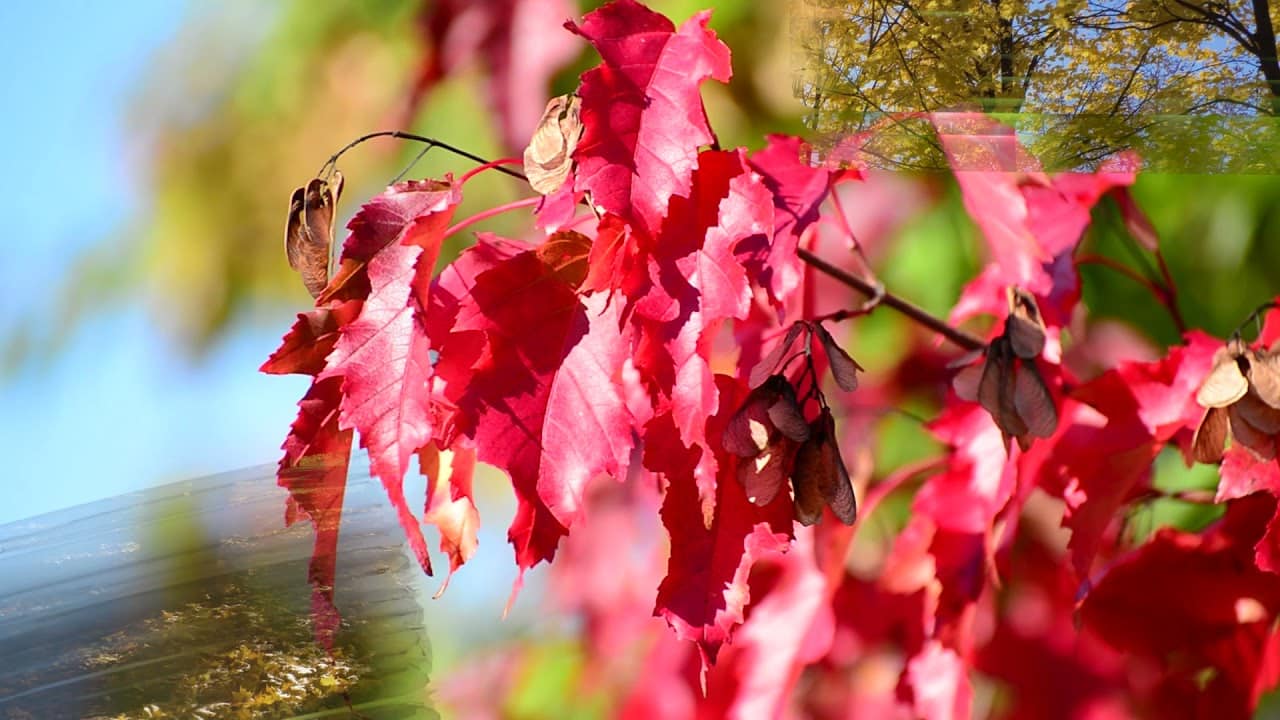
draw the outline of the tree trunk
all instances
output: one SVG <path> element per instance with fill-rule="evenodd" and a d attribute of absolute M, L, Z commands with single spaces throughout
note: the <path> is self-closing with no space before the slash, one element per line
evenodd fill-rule
<path fill-rule="evenodd" d="M 1277 59 L 1277 45 L 1275 32 L 1271 20 L 1269 0 L 1253 0 L 1252 4 L 1255 16 L 1256 28 L 1253 37 L 1261 69 L 1270 90 L 1272 114 L 1280 117 L 1280 63 Z"/>

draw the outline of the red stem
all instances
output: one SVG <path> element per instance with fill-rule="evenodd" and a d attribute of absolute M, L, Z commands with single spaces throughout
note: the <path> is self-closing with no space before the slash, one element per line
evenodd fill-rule
<path fill-rule="evenodd" d="M 519 158 L 509 157 L 490 161 L 473 168 L 464 174 L 458 182 L 459 187 L 463 185 L 470 179 L 479 173 L 489 169 L 495 169 L 507 172 L 503 165 L 521 165 L 524 161 Z M 523 174 L 519 176 L 523 179 Z"/>
<path fill-rule="evenodd" d="M 1162 285 L 1156 283 L 1129 267 L 1109 257 L 1093 254 L 1083 254 L 1077 258 L 1077 264 L 1091 264 L 1106 267 L 1120 273 L 1140 285 L 1153 295 L 1158 302 L 1166 308 L 1180 333 L 1185 333 L 1187 329 L 1174 300 L 1174 292 L 1170 284 Z M 1157 257 L 1166 283 L 1171 283 L 1163 258 L 1158 252 Z"/>
<path fill-rule="evenodd" d="M 534 197 L 519 200 L 489 209 L 464 219 L 446 230 L 444 237 L 448 237 L 474 224 L 509 211 L 525 207 L 535 206 L 541 201 L 542 197 Z"/>

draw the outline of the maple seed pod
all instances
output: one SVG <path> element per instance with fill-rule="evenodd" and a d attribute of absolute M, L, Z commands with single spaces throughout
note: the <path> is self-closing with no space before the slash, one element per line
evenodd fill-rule
<path fill-rule="evenodd" d="M 794 518 L 803 525 L 813 525 L 821 518 L 823 506 L 828 506 L 843 524 L 852 525 L 856 519 L 856 501 L 850 477 L 840 455 L 835 436 L 834 420 L 828 408 L 823 408 L 819 417 L 811 424 L 809 439 L 802 444 L 796 454 L 792 478 L 794 494 Z"/>
<path fill-rule="evenodd" d="M 1273 352 L 1249 350 L 1239 339 L 1230 342 L 1215 354 L 1213 367 L 1196 393 L 1196 402 L 1207 409 L 1193 438 L 1192 456 L 1196 461 L 1208 463 L 1219 462 L 1223 456 L 1223 446 L 1228 438 L 1247 449 L 1260 460 L 1269 461 L 1277 456 L 1276 437 L 1280 433 L 1280 359 Z"/>
<path fill-rule="evenodd" d="M 1006 322 L 1004 336 L 1008 338 L 1013 352 L 1017 357 L 1029 360 L 1038 357 L 1043 350 L 1046 342 L 1046 334 L 1044 324 L 1033 296 L 1017 287 L 1009 287 L 1008 298 L 1010 310 Z"/>
<path fill-rule="evenodd" d="M 1192 443 L 1192 455 L 1194 460 L 1203 463 L 1216 463 L 1222 460 L 1225 444 L 1228 434 L 1228 411 L 1221 407 L 1208 408 L 1196 431 Z"/>
<path fill-rule="evenodd" d="M 725 450 L 740 457 L 755 458 L 776 442 L 776 435 L 782 435 L 796 442 L 802 442 L 809 437 L 809 426 L 805 421 L 791 384 L 782 375 L 773 375 L 762 385 L 749 393 L 741 408 L 730 418 L 723 433 L 722 444 Z"/>
<path fill-rule="evenodd" d="M 313 178 L 306 186 L 297 188 L 291 197 L 286 229 L 285 248 L 290 267 L 299 272 L 307 289 L 313 298 L 318 298 L 329 282 L 330 259 L 334 238 L 334 216 L 343 185 L 343 175 L 335 170 L 331 179 Z"/>
<path fill-rule="evenodd" d="M 740 459 L 737 468 L 737 478 L 744 490 L 749 502 L 759 506 L 764 506 L 772 502 L 787 479 L 793 463 L 797 445 L 782 434 L 775 434 L 774 439 L 755 457 Z"/>
<path fill-rule="evenodd" d="M 1260 400 L 1273 408 L 1280 409 L 1280 355 L 1270 352 L 1251 352 L 1249 354 L 1249 363 L 1248 380 Z"/>
<path fill-rule="evenodd" d="M 761 385 L 771 376 L 779 372 L 779 366 L 785 357 L 790 354 L 792 348 L 799 336 L 806 326 L 804 322 L 796 322 L 789 329 L 783 340 L 779 343 L 752 369 L 748 381 L 750 387 L 755 388 Z"/>
<path fill-rule="evenodd" d="M 554 193 L 564 184 L 571 170 L 572 157 L 583 130 L 580 118 L 581 99 L 574 94 L 555 97 L 550 100 L 524 154 L 524 172 L 534 190 L 543 195 Z"/>
<path fill-rule="evenodd" d="M 1215 357 L 1214 366 L 1197 392 L 1195 401 L 1203 407 L 1210 408 L 1227 407 L 1242 398 L 1248 390 L 1249 383 L 1240 366 L 1243 355 L 1223 349 Z"/>
<path fill-rule="evenodd" d="M 821 323 L 816 322 L 812 324 L 818 335 L 828 360 L 832 375 L 839 387 L 848 392 L 854 391 L 857 387 L 857 372 L 863 370 L 844 349 L 839 346 Z"/>

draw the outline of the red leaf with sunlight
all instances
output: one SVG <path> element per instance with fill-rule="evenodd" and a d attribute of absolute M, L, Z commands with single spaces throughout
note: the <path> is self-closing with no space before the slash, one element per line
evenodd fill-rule
<path fill-rule="evenodd" d="M 952 649 L 944 647 L 937 641 L 928 641 L 921 652 L 910 660 L 907 667 L 907 677 L 913 693 L 913 704 L 917 716 L 926 720 L 963 720 L 970 717 L 973 697 L 973 691 L 969 680 L 967 664 Z"/>
<path fill-rule="evenodd" d="M 337 555 L 337 545 L 352 437 L 351 431 L 339 429 L 340 380 L 332 378 L 314 381 L 308 392 L 299 403 L 299 413 L 282 448 L 285 452 L 278 469 L 278 484 L 289 491 L 292 507 L 311 520 L 315 538 L 307 576 L 312 586 L 312 620 L 317 641 L 327 648 L 332 648 L 334 635 L 338 627 L 339 617 L 333 602 Z"/>
<path fill-rule="evenodd" d="M 757 565 L 751 576 L 750 592 L 752 600 L 748 621 L 734 633 L 733 639 L 708 675 L 704 716 L 747 718 L 781 717 L 802 668 L 827 654 L 833 640 L 834 624 L 826 578 L 814 559 L 814 529 L 798 528 L 794 549 Z"/>
<path fill-rule="evenodd" d="M 835 176 L 831 170 L 811 166 L 804 155 L 807 148 L 798 138 L 781 135 L 768 135 L 766 147 L 750 155 L 750 168 L 760 174 L 765 186 L 773 196 L 774 222 L 771 240 L 765 247 L 760 243 L 740 244 L 737 249 L 751 277 L 758 279 L 759 284 L 767 288 L 776 304 L 781 304 L 801 285 L 802 265 L 796 253 L 800 237 L 819 217 L 819 207 L 826 197 Z"/>
<path fill-rule="evenodd" d="M 1116 518 L 1117 510 L 1148 480 L 1150 467 L 1160 450 L 1173 439 L 1187 446 L 1203 412 L 1193 398 L 1221 342 L 1202 333 L 1193 331 L 1186 336 L 1186 345 L 1174 347 L 1159 362 L 1125 362 L 1075 390 L 1063 406 L 1059 428 L 1052 438 L 1031 448 L 1020 463 L 1021 473 L 1033 473 L 1042 488 L 1067 502 L 1067 514 L 1062 523 L 1072 530 L 1070 545 L 1072 560 L 1079 575 L 1086 578 L 1107 530 Z"/>
<path fill-rule="evenodd" d="M 1232 501 L 1222 521 L 1201 535 L 1166 528 L 1158 531 L 1152 540 L 1116 562 L 1095 585 L 1081 606 L 1082 622 L 1119 650 L 1164 661 L 1171 675 L 1190 678 L 1210 669 L 1205 691 L 1223 717 L 1248 717 L 1262 692 L 1274 684 L 1272 661 L 1263 654 L 1272 645 L 1273 624 L 1280 612 L 1280 577 L 1252 567 L 1253 547 L 1275 509 L 1272 499 L 1259 496 Z M 1260 673 L 1265 674 L 1263 686 L 1258 683 Z"/>
<path fill-rule="evenodd" d="M 584 132 L 574 156 L 578 166 L 575 189 L 590 191 L 593 204 L 630 221 L 635 227 L 656 234 L 673 195 L 686 197 L 691 187 L 690 177 L 697 163 L 698 148 L 715 142 L 699 94 L 699 85 L 710 77 L 726 83 L 731 75 L 729 51 L 708 28 L 709 12 L 698 13 L 677 31 L 671 21 L 631 0 L 618 0 L 585 16 L 581 25 L 567 24 L 567 28 L 589 40 L 599 53 L 603 64 L 583 74 L 579 91 Z"/>
<path fill-rule="evenodd" d="M 746 395 L 745 385 L 725 376 L 717 376 L 720 400 L 718 412 L 708 423 L 708 448 L 685 448 L 669 415 L 658 416 L 646 426 L 645 466 L 664 477 L 666 492 L 660 515 L 671 537 L 671 552 L 667 575 L 659 587 L 655 613 L 665 618 L 680 638 L 697 643 L 705 665 L 713 663 L 721 646 L 729 641 L 734 627 L 741 623 L 750 598 L 747 582 L 752 566 L 759 560 L 787 550 L 792 531 L 791 499 L 783 493 L 763 508 L 750 503 L 735 476 L 738 458 L 720 448 L 719 438 L 727 421 Z M 716 479 L 716 510 L 709 527 L 704 524 L 694 472 L 702 452 L 715 452 L 719 473 Z"/>
<path fill-rule="evenodd" d="M 458 447 L 442 450 L 433 441 L 418 451 L 420 469 L 428 481 L 423 521 L 436 526 L 440 534 L 440 548 L 450 559 L 449 573 L 434 597 L 440 597 L 447 588 L 453 573 L 473 556 L 478 543 L 479 516 L 472 494 L 472 482 L 476 460 L 474 448 Z"/>
<path fill-rule="evenodd" d="M 347 226 L 351 232 L 343 248 L 344 266 L 362 263 L 371 289 L 358 317 L 343 329 L 321 377 L 342 377 L 341 427 L 359 430 L 361 446 L 369 450 L 372 474 L 381 479 L 420 566 L 430 575 L 430 561 L 417 517 L 407 506 L 402 485 L 411 455 L 429 440 L 433 429 L 427 383 L 432 374 L 428 340 L 421 317 L 443 234 L 462 195 L 448 182 L 412 181 L 393 186 L 366 204 Z"/>
<path fill-rule="evenodd" d="M 457 300 L 456 319 L 442 348 L 437 370 L 457 411 L 452 418 L 456 429 L 474 439 L 479 459 L 509 473 L 517 493 L 518 509 L 509 533 L 521 569 L 552 558 L 560 538 L 580 513 L 585 484 L 599 473 L 619 477 L 629 463 L 634 419 L 624 396 L 623 372 L 631 338 L 619 322 L 620 303 L 609 303 L 607 292 L 579 298 L 572 287 L 531 248 L 501 260 L 474 275 L 471 286 Z M 491 256 L 501 255 L 501 250 L 489 250 Z M 465 271 L 456 278 L 465 283 Z"/>
<path fill-rule="evenodd" d="M 710 342 L 725 319 L 747 317 L 752 299 L 748 275 L 734 251 L 740 244 L 766 240 L 773 225 L 773 209 L 770 194 L 755 173 L 748 171 L 742 151 L 707 151 L 700 154 L 689 197 L 672 197 L 669 214 L 657 242 L 641 250 L 635 262 L 648 264 L 648 281 L 629 288 L 636 312 L 631 324 L 638 328 L 638 343 L 634 352 L 636 366 L 660 407 L 670 410 L 685 447 L 706 447 L 706 419 L 716 412 L 718 398 L 710 362 Z M 695 475 L 706 518 L 714 505 L 716 462 L 714 453 L 704 452 Z"/>
<path fill-rule="evenodd" d="M 260 368 L 261 372 L 272 374 L 305 374 L 315 376 L 323 371 L 326 359 L 337 341 L 340 328 L 348 324 L 358 316 L 363 303 L 359 300 L 349 300 L 345 302 L 338 302 L 303 313 L 299 313 L 296 321 L 284 338 L 282 344 Z"/>
<path fill-rule="evenodd" d="M 1241 446 L 1232 446 L 1226 450 L 1220 470 L 1221 477 L 1215 501 L 1219 503 L 1261 492 L 1267 492 L 1280 503 L 1280 467 L 1275 460 L 1264 461 L 1257 458 L 1253 453 Z M 1280 573 L 1280 505 L 1278 503 L 1276 512 L 1268 523 L 1266 531 L 1255 546 L 1255 563 L 1260 569 L 1274 573 Z"/>

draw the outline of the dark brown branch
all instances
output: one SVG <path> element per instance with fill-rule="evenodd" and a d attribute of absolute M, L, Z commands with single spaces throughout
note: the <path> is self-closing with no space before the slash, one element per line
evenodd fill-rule
<path fill-rule="evenodd" d="M 339 158 L 347 151 L 364 142 L 379 137 L 390 137 L 414 141 L 426 144 L 429 148 L 438 147 L 444 150 L 481 164 L 489 164 L 489 160 L 451 145 L 432 138 L 401 131 L 395 130 L 369 133 L 352 141 L 332 155 L 322 168 L 321 175 L 336 163 Z M 527 181 L 523 173 L 501 166 L 494 166 L 494 169 L 515 178 Z"/>
<path fill-rule="evenodd" d="M 882 293 L 880 304 L 893 308 L 919 324 L 937 332 L 959 347 L 969 351 L 985 349 L 986 345 L 980 338 L 951 326 L 914 304 L 893 294 L 876 287 L 829 263 L 803 248 L 797 248 L 797 253 L 802 260 L 822 272 L 868 297 L 875 297 L 878 293 Z"/>

